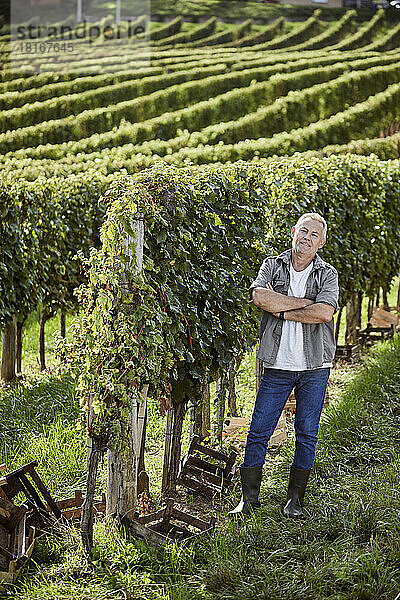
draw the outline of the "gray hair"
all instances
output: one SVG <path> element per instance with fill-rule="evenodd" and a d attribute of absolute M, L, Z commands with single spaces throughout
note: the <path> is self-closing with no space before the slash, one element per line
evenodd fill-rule
<path fill-rule="evenodd" d="M 323 225 L 323 236 L 324 240 L 326 238 L 327 230 L 327 224 L 324 218 L 320 214 L 316 213 L 306 213 L 302 215 L 301 215 L 298 220 L 295 226 L 296 230 L 297 230 L 302 222 L 306 219 L 312 219 L 319 222 Z"/>

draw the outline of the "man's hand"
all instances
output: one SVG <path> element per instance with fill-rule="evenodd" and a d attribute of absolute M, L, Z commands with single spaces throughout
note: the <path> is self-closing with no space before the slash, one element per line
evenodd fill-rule
<path fill-rule="evenodd" d="M 314 303 L 313 301 L 306 298 L 298 298 L 279 293 L 274 291 L 271 284 L 267 283 L 265 288 L 256 288 L 253 290 L 252 299 L 254 304 L 260 308 L 269 312 L 278 314 L 282 311 L 297 309 L 301 309 Z"/>

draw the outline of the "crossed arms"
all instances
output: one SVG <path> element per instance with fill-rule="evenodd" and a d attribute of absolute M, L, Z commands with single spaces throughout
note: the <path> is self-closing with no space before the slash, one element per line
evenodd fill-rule
<path fill-rule="evenodd" d="M 281 311 L 285 311 L 284 318 L 288 320 L 306 323 L 317 323 L 330 322 L 333 317 L 335 308 L 329 304 L 321 302 L 315 302 L 306 298 L 298 298 L 284 295 L 274 291 L 270 283 L 267 283 L 265 288 L 261 287 L 255 288 L 252 293 L 252 299 L 254 304 L 258 307 L 273 314 L 277 317 Z"/>

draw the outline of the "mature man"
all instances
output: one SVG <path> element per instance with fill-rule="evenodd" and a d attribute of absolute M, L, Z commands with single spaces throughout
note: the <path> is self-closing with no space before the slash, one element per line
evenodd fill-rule
<path fill-rule="evenodd" d="M 296 438 L 294 459 L 291 467 L 287 498 L 283 511 L 286 516 L 293 518 L 303 517 L 303 498 L 307 483 L 315 458 L 318 429 L 328 380 L 335 352 L 334 322 L 333 316 L 338 307 L 339 286 L 337 270 L 318 256 L 317 252 L 326 242 L 327 225 L 323 217 L 316 213 L 306 213 L 301 216 L 295 226 L 291 229 L 292 247 L 278 255 L 264 260 L 257 276 L 249 289 L 253 303 L 262 309 L 260 333 L 260 344 L 257 356 L 264 364 L 264 371 L 257 395 L 250 429 L 247 439 L 244 461 L 240 469 L 242 488 L 242 497 L 237 507 L 230 512 L 231 516 L 249 513 L 251 509 L 260 507 L 259 494 L 263 466 L 270 437 L 274 431 L 285 404 L 293 388 L 296 400 L 295 425 Z"/>

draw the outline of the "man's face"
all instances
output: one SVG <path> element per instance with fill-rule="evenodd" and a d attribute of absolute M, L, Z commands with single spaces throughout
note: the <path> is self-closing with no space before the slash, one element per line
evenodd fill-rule
<path fill-rule="evenodd" d="M 298 253 L 308 256 L 314 256 L 320 247 L 321 249 L 327 240 L 323 236 L 323 224 L 320 222 L 310 218 L 307 218 L 300 222 L 301 223 L 297 227 L 292 227 L 291 233 L 292 239 L 292 248 Z"/>

